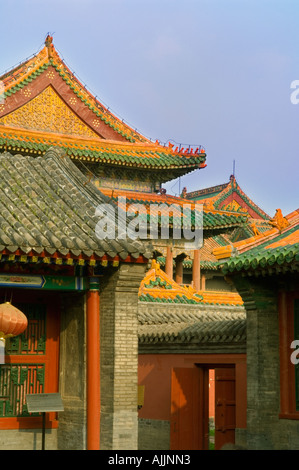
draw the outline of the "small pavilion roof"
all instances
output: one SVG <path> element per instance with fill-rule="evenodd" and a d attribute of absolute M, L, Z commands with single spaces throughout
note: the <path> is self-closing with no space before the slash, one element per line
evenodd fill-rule
<path fill-rule="evenodd" d="M 232 210 L 243 212 L 247 212 L 253 219 L 259 219 L 266 220 L 270 219 L 269 215 L 264 212 L 261 208 L 250 199 L 240 187 L 236 180 L 235 176 L 231 174 L 230 181 L 227 183 L 187 193 L 186 194 L 187 199 L 195 200 L 210 207 L 214 207 L 215 209 Z"/>
<path fill-rule="evenodd" d="M 182 286 L 178 284 L 165 273 L 160 267 L 159 263 L 153 260 L 151 269 L 147 273 L 141 283 L 139 290 L 139 300 L 143 302 L 156 303 L 164 303 L 197 305 L 238 306 L 244 305 L 242 299 L 238 293 L 222 291 L 207 291 L 203 290 L 197 291 L 190 286 Z"/>

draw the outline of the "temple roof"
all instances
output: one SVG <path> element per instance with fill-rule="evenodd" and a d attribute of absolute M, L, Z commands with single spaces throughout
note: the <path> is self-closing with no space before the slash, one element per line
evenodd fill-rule
<path fill-rule="evenodd" d="M 198 291 L 190 286 L 181 286 L 168 276 L 160 267 L 159 263 L 153 260 L 151 269 L 146 274 L 146 275 L 142 281 L 139 290 L 139 300 L 143 302 L 156 303 L 165 303 L 197 305 L 237 306 L 241 306 L 243 303 L 242 299 L 238 293 L 225 291 L 210 291 L 202 290 Z"/>
<path fill-rule="evenodd" d="M 99 162 L 116 166 L 137 167 L 161 170 L 177 169 L 180 175 L 205 166 L 206 153 L 199 145 L 196 149 L 188 147 L 184 148 L 176 148 L 170 143 L 166 146 L 153 142 L 129 126 L 116 116 L 85 88 L 60 57 L 53 45 L 52 38 L 48 35 L 43 49 L 29 59 L 0 77 L 4 87 L 4 102 L 0 104 L 0 149 L 13 153 L 17 152 L 34 156 L 43 154 L 52 146 L 60 148 L 72 159 L 77 159 L 89 162 Z"/>
<path fill-rule="evenodd" d="M 54 149 L 48 151 L 44 156 L 35 158 L 5 153 L 0 155 L 0 253 L 31 259 L 46 258 L 55 263 L 57 259 L 81 259 L 84 265 L 84 260 L 100 260 L 104 257 L 117 258 L 123 260 L 129 258 L 135 260 L 144 255 L 147 260 L 151 255 L 151 250 L 147 243 L 142 243 L 138 241 L 130 242 L 126 240 L 100 240 L 96 237 L 95 228 L 99 218 L 96 214 L 96 209 L 100 203 L 107 203 L 107 198 L 87 180 L 74 164 L 60 151 Z"/>
<path fill-rule="evenodd" d="M 270 274 L 299 271 L 299 208 L 284 218 L 280 209 L 277 209 L 275 217 L 271 221 L 273 228 L 264 233 L 249 238 L 222 248 L 214 250 L 214 254 L 218 259 L 222 266 L 222 270 L 226 273 L 243 272 L 256 275 L 260 275 L 264 273 Z"/>
<path fill-rule="evenodd" d="M 134 204 L 142 204 L 149 209 L 151 204 L 165 204 L 166 208 L 176 204 L 182 208 L 184 204 L 192 206 L 190 207 L 193 212 L 196 206 L 201 207 L 196 201 L 187 200 L 183 198 L 165 194 L 160 194 L 130 191 L 118 189 L 113 189 L 101 188 L 101 192 L 116 202 L 119 197 L 125 197 L 127 205 Z M 248 221 L 248 214 L 239 212 L 211 209 L 207 208 L 203 205 L 203 228 L 206 230 L 224 229 L 242 226 Z"/>
<path fill-rule="evenodd" d="M 248 197 L 240 187 L 236 180 L 234 175 L 231 175 L 229 183 L 219 185 L 199 190 L 187 193 L 187 191 L 185 197 L 188 199 L 195 200 L 210 207 L 214 207 L 216 209 L 240 211 L 241 212 L 247 212 L 250 217 L 254 219 L 268 220 L 270 217 Z"/>

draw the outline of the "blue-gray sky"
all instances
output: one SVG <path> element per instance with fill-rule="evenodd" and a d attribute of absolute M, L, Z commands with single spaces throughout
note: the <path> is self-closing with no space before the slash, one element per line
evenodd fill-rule
<path fill-rule="evenodd" d="M 177 194 L 184 185 L 190 191 L 227 182 L 235 164 L 235 175 L 242 189 L 264 210 L 272 217 L 278 207 L 285 215 L 298 207 L 299 104 L 291 104 L 291 82 L 299 79 L 299 30 L 298 26 L 299 4 L 298 0 L 87 0 L 83 1 L 75 0 L 0 0 L 1 37 L 0 73 L 22 61 L 40 49 L 48 32 L 53 35 L 55 47 L 67 64 L 97 97 L 115 113 L 146 136 L 164 142 L 170 140 L 184 144 L 202 144 L 207 152 L 207 167 L 167 184 L 168 193 Z"/>

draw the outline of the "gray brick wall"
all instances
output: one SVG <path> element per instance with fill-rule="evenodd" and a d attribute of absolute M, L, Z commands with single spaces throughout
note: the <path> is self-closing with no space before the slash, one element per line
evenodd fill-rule
<path fill-rule="evenodd" d="M 138 264 L 123 264 L 118 271 L 113 272 L 101 293 L 100 307 L 101 311 L 101 417 L 101 449 L 138 449 L 138 442 L 137 398 L 138 388 L 138 338 L 137 333 L 138 323 L 137 318 L 138 290 L 145 271 L 146 266 Z"/>
<path fill-rule="evenodd" d="M 143 419 L 139 418 L 138 423 L 139 427 L 138 450 L 170 450 L 170 422 L 166 420 L 161 420 Z"/>
<path fill-rule="evenodd" d="M 270 450 L 281 450 L 286 449 L 299 450 L 299 423 L 295 420 L 279 419 L 280 405 L 280 370 L 279 347 L 279 322 L 277 298 L 278 286 L 275 285 L 275 278 L 262 280 L 252 279 L 243 279 L 236 279 L 237 287 L 244 300 L 247 313 L 247 444 L 247 449 Z"/>
<path fill-rule="evenodd" d="M 42 429 L 14 429 L 12 430 L 0 430 L 0 450 L 42 450 Z M 57 450 L 57 429 L 47 429 L 45 433 L 45 450 Z"/>

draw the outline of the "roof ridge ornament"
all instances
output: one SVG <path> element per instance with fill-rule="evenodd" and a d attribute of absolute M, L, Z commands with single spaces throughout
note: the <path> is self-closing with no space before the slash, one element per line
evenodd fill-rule
<path fill-rule="evenodd" d="M 204 202 L 204 207 L 207 211 L 211 211 L 215 210 L 215 207 L 213 202 L 211 198 L 211 201 L 210 199 Z"/>
<path fill-rule="evenodd" d="M 287 219 L 283 216 L 281 209 L 276 209 L 276 212 L 275 216 L 271 219 L 270 219 L 269 223 L 279 230 L 280 231 L 281 231 L 285 228 L 288 227 L 289 223 Z"/>
<path fill-rule="evenodd" d="M 48 34 L 45 40 L 45 46 L 47 47 L 48 51 L 49 58 L 52 58 L 53 54 L 53 47 L 54 49 L 53 42 L 53 36 L 52 36 L 49 34 Z"/>

